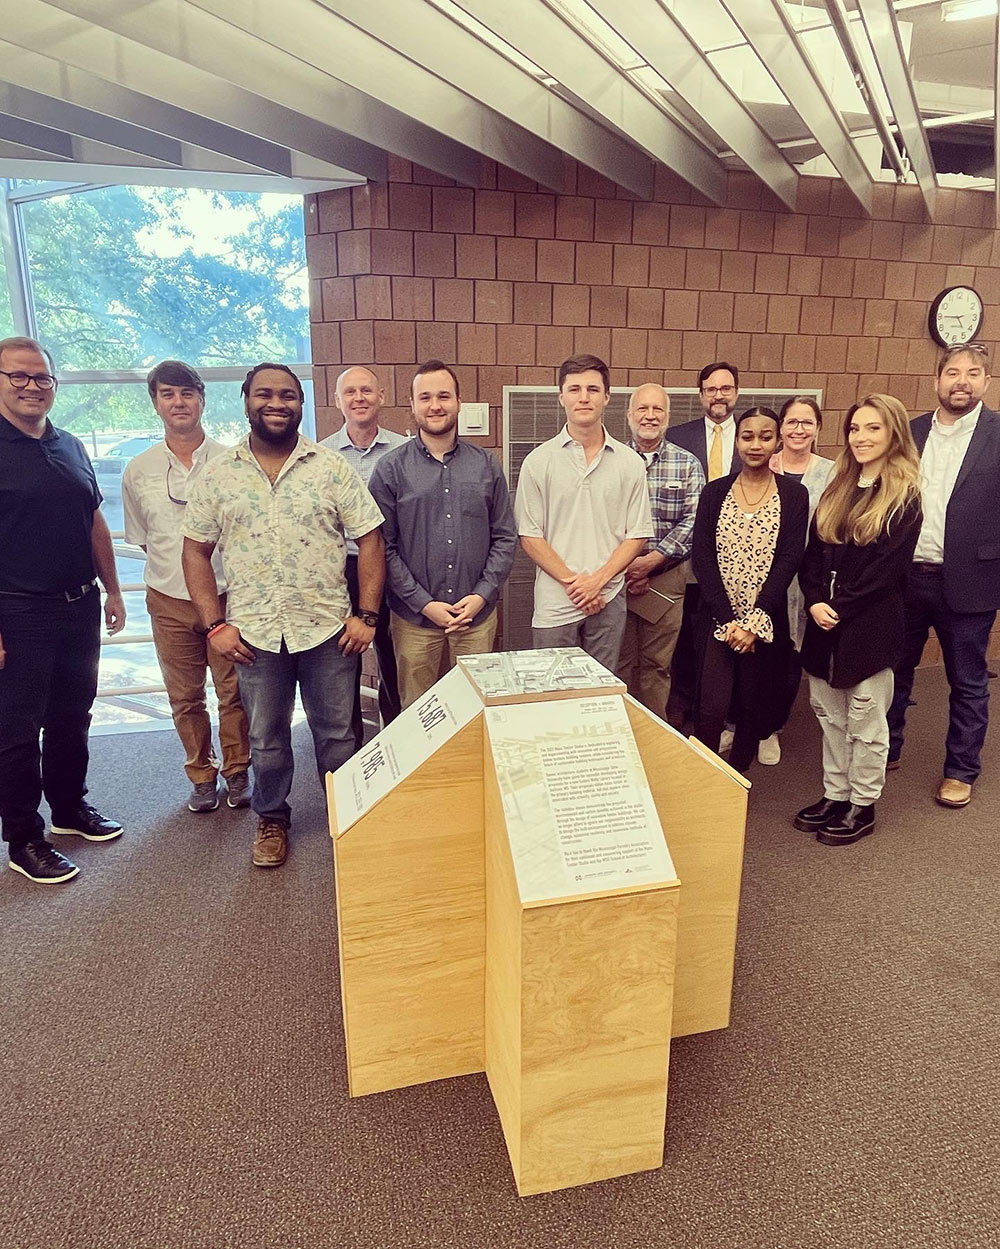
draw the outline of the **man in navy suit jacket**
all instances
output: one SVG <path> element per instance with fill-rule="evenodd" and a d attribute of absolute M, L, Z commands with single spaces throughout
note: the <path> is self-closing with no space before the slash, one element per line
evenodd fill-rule
<path fill-rule="evenodd" d="M 705 366 L 698 374 L 699 397 L 705 415 L 702 420 L 695 419 L 667 429 L 666 440 L 696 455 L 705 473 L 706 481 L 738 471 L 741 465 L 735 446 L 735 420 L 733 413 L 737 403 L 739 390 L 739 369 L 728 362 L 716 362 Z M 712 443 L 717 435 L 720 439 L 721 455 L 715 473 L 710 463 Z"/>
<path fill-rule="evenodd" d="M 667 428 L 665 440 L 693 454 L 701 465 L 707 481 L 739 471 L 741 465 L 735 443 L 735 420 L 733 414 L 739 394 L 739 372 L 738 367 L 725 361 L 710 363 L 699 371 L 697 382 L 704 417 Z M 700 598 L 697 584 L 692 581 L 686 588 L 681 629 L 674 655 L 672 678 L 672 694 L 668 717 L 675 726 L 682 727 L 690 713 L 694 697 L 695 675 L 695 657 L 693 627 Z M 715 438 L 719 438 L 719 452 L 712 458 L 711 447 Z"/>
<path fill-rule="evenodd" d="M 967 806 L 980 769 L 980 757 L 987 730 L 989 709 L 987 645 L 1000 601 L 1000 508 L 996 505 L 1000 477 L 1000 414 L 982 405 L 990 379 L 988 352 L 979 343 L 950 348 L 939 363 L 937 377 L 938 408 L 915 419 L 910 427 L 922 457 L 922 497 L 924 517 L 906 597 L 906 644 L 904 656 L 895 672 L 895 694 L 889 714 L 890 738 L 889 767 L 898 766 L 904 735 L 904 720 L 915 671 L 931 626 L 941 645 L 950 687 L 949 718 L 944 769 L 935 799 L 947 807 Z"/>

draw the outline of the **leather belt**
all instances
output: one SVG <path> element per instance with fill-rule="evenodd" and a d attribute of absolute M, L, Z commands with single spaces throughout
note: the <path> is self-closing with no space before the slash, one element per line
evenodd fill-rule
<path fill-rule="evenodd" d="M 97 587 L 96 579 L 64 591 L 36 592 L 0 591 L 0 596 L 25 597 L 35 599 L 59 599 L 71 602 L 80 600 Z"/>

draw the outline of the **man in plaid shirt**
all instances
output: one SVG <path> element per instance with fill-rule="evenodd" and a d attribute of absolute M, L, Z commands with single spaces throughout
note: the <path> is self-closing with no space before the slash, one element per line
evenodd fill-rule
<path fill-rule="evenodd" d="M 634 559 L 626 570 L 627 620 L 617 673 L 627 684 L 629 692 L 659 717 L 665 719 L 670 687 L 671 662 L 682 620 L 688 561 L 697 506 L 706 478 L 695 455 L 663 439 L 669 420 L 669 397 L 661 385 L 645 384 L 633 391 L 627 415 L 634 449 L 644 458 L 655 536 L 647 552 Z"/>

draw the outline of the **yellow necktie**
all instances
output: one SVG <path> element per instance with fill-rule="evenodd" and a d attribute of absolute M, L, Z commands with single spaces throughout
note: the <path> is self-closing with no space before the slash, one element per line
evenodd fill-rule
<path fill-rule="evenodd" d="M 713 481 L 723 475 L 723 442 L 721 429 L 717 424 L 713 430 L 713 437 L 708 460 L 708 480 Z"/>

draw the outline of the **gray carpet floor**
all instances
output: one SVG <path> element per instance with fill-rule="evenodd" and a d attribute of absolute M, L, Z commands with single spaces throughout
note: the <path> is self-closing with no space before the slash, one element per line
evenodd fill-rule
<path fill-rule="evenodd" d="M 941 765 L 946 688 L 940 671 L 919 674 L 904 768 L 890 777 L 875 835 L 852 847 L 829 849 L 791 828 L 790 815 L 820 794 L 818 730 L 803 697 L 786 732 L 780 767 L 754 766 L 732 1027 L 673 1044 L 663 1169 L 551 1195 L 518 1199 L 486 1080 L 478 1075 L 356 1100 L 347 1098 L 339 1008 L 331 850 L 306 732 L 298 730 L 293 853 L 279 872 L 255 870 L 248 861 L 253 821 L 246 811 L 189 815 L 178 746 L 171 732 L 103 737 L 93 743 L 91 799 L 126 823 L 127 835 L 112 845 L 72 844 L 82 875 L 68 886 L 43 889 L 6 870 L 0 873 L 0 1054 L 0 1248 L 5 1249 L 307 1249 L 421 1246 L 804 1247 L 996 1247 L 1000 1132 L 997 882 L 1000 757 L 995 729 L 972 807 L 947 812 L 931 801 Z"/>

